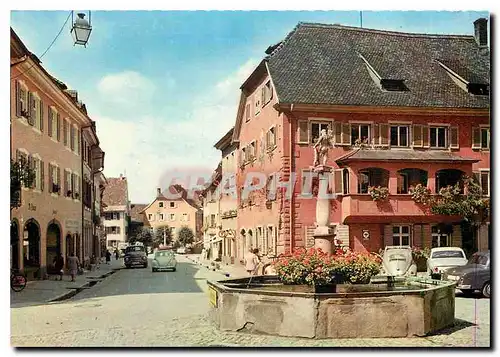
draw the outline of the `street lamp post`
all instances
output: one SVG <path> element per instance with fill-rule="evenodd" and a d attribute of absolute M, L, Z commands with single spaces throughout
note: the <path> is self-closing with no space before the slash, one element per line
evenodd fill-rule
<path fill-rule="evenodd" d="M 91 21 L 91 13 L 89 10 L 89 22 L 85 18 L 85 13 L 77 13 L 77 19 L 73 22 L 73 11 L 72 14 L 72 24 L 71 33 L 73 37 L 74 43 L 75 44 L 86 46 L 92 30 Z"/>

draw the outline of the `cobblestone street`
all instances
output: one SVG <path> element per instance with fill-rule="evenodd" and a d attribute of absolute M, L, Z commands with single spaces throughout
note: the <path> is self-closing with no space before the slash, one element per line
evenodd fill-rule
<path fill-rule="evenodd" d="M 457 294 L 456 307 L 457 326 L 438 335 L 421 338 L 382 339 L 315 340 L 289 338 L 218 331 L 208 318 L 209 303 L 206 292 L 206 279 L 221 279 L 221 274 L 192 263 L 184 257 L 180 257 L 177 272 L 152 273 L 150 269 L 122 269 L 102 282 L 64 302 L 35 306 L 11 308 L 11 342 L 13 346 L 124 346 L 312 346 L 418 346 L 425 347 L 448 346 L 490 346 L 490 303 L 488 299 L 463 298 Z"/>

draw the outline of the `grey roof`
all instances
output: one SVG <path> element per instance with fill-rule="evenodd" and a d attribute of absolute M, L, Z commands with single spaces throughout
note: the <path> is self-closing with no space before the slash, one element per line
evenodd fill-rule
<path fill-rule="evenodd" d="M 489 97 L 471 95 L 455 84 L 446 71 L 437 61 L 452 63 L 470 78 L 478 78 L 489 83 L 490 57 L 488 49 L 480 49 L 473 36 L 412 34 L 323 24 L 300 23 L 287 37 L 267 58 L 270 73 L 281 103 L 309 104 L 352 105 L 465 108 L 489 108 Z M 370 76 L 360 53 L 384 79 L 405 79 L 409 92 L 382 91 Z"/>
<path fill-rule="evenodd" d="M 477 162 L 480 160 L 458 156 L 452 152 L 441 150 L 425 150 L 401 149 L 402 150 L 395 149 L 387 150 L 365 149 L 360 150 L 356 149 L 336 159 L 337 163 L 353 160 L 373 161 L 400 160 L 417 162 L 415 161 L 431 161 L 460 162 L 458 161 L 467 162 Z"/>

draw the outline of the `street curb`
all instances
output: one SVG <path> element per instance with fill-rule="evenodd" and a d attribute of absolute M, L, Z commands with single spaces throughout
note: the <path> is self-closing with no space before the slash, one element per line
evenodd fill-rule
<path fill-rule="evenodd" d="M 228 278 L 232 275 L 228 272 L 223 272 L 219 263 L 216 263 L 212 262 L 211 265 L 204 265 L 204 263 L 195 260 L 190 258 L 191 257 L 186 257 L 190 260 L 196 264 L 206 268 L 215 272 L 217 272 L 223 275 Z"/>
<path fill-rule="evenodd" d="M 82 291 L 91 287 L 102 281 L 122 268 L 117 268 L 119 269 L 114 269 L 104 274 L 97 277 L 87 277 L 87 279 L 94 279 L 91 281 L 87 282 L 82 285 L 75 287 L 67 288 L 71 290 L 59 295 L 46 301 L 47 303 L 63 301 L 69 299 Z"/>

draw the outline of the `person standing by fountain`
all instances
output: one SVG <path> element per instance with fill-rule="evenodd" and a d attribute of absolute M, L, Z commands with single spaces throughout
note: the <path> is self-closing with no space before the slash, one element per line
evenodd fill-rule
<path fill-rule="evenodd" d="M 245 268 L 248 274 L 251 275 L 255 275 L 255 273 L 260 262 L 258 257 L 255 253 L 256 250 L 258 253 L 258 249 L 253 250 L 255 249 L 250 248 L 247 254 L 244 259 L 245 259 Z"/>

